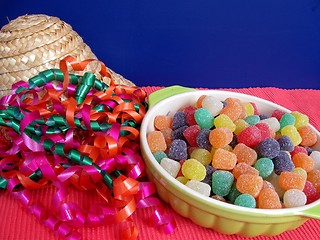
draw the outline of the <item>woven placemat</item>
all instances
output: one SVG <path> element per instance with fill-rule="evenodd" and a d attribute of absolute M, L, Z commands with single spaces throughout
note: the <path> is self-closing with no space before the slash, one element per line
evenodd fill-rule
<path fill-rule="evenodd" d="M 36 15 L 26 15 L 20 16 L 1 28 L 0 35 L 0 97 L 10 93 L 12 84 L 20 80 L 26 81 L 40 72 L 52 68 L 59 68 L 59 61 L 68 55 L 75 57 L 78 61 L 82 61 L 86 59 L 98 59 L 90 48 L 83 40 L 78 33 L 74 31 L 70 25 L 58 18 L 41 14 Z M 132 82 L 108 68 L 108 70 L 116 84 L 121 84 L 129 86 L 134 86 Z M 93 73 L 100 79 L 109 84 L 110 79 L 101 77 L 99 73 L 100 65 L 96 62 L 91 62 L 85 70 Z"/>

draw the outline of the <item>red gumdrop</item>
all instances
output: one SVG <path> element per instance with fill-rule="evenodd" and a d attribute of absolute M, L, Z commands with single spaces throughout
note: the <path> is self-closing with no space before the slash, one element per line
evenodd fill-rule
<path fill-rule="evenodd" d="M 254 147 L 258 145 L 261 141 L 261 137 L 262 138 L 260 129 L 255 126 L 249 126 L 241 132 L 240 133 L 238 136 L 238 143 L 242 143 L 248 146 L 249 147 Z"/>
<path fill-rule="evenodd" d="M 189 105 L 191 106 L 188 106 L 183 110 L 186 114 L 186 121 L 189 126 L 196 125 L 197 125 L 197 123 L 194 117 L 194 114 L 197 109 L 196 107 Z"/>
<path fill-rule="evenodd" d="M 284 111 L 280 110 L 276 109 L 278 110 L 276 110 L 272 113 L 272 117 L 274 117 L 278 119 L 279 122 L 281 118 L 285 113 Z"/>
<path fill-rule="evenodd" d="M 307 200 L 306 204 L 312 203 L 313 202 L 319 199 L 320 199 L 320 194 L 317 190 L 315 186 L 309 181 L 306 181 L 303 191 L 305 194 L 307 198 Z"/>
<path fill-rule="evenodd" d="M 198 132 L 202 129 L 198 126 L 200 125 L 194 125 L 187 127 L 183 132 L 183 134 L 190 146 L 194 147 L 198 146 L 196 139 Z"/>
<path fill-rule="evenodd" d="M 250 102 L 254 109 L 254 115 L 260 115 L 259 111 L 255 103 L 254 102 Z"/>
<path fill-rule="evenodd" d="M 176 177 L 183 176 L 184 176 L 182 172 L 182 167 L 183 163 L 187 160 L 180 160 L 179 162 L 181 167 L 180 168 L 180 169 Z"/>
<path fill-rule="evenodd" d="M 292 157 L 298 153 L 303 153 L 307 155 L 308 155 L 308 153 L 306 149 L 307 148 L 305 148 L 301 146 L 295 146 L 293 151 L 290 152 L 291 157 Z"/>
<path fill-rule="evenodd" d="M 262 141 L 267 138 L 271 137 L 271 132 L 269 126 L 265 123 L 258 123 L 255 125 L 261 132 L 261 141 Z"/>

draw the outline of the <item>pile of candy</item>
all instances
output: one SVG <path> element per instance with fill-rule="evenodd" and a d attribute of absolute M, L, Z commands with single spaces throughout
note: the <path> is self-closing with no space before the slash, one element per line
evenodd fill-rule
<path fill-rule="evenodd" d="M 141 88 L 115 85 L 104 64 L 100 62 L 102 75 L 111 78 L 110 86 L 95 78 L 94 74 L 86 73 L 82 76 L 71 74 L 66 70 L 69 62 L 74 70 L 82 72 L 92 60 L 87 60 L 79 63 L 70 55 L 61 61 L 60 69 L 49 69 L 32 78 L 28 82 L 20 81 L 13 86 L 13 94 L 0 98 L 0 131 L 6 135 L 1 139 L 0 152 L 0 188 L 6 189 L 27 208 L 29 212 L 58 236 L 74 240 L 82 238 L 78 229 L 85 225 L 90 226 L 96 226 L 115 223 L 127 223 L 120 230 L 120 239 L 136 239 L 138 235 L 138 230 L 131 217 L 137 208 L 153 207 L 154 211 L 149 218 L 151 225 L 160 227 L 167 233 L 174 232 L 175 223 L 171 216 L 164 214 L 160 201 L 154 196 L 155 190 L 154 183 L 144 181 L 145 171 L 145 166 L 140 155 L 139 136 L 139 126 L 146 112 L 145 93 Z M 83 209 L 75 202 L 68 200 L 69 190 L 72 186 L 82 191 L 90 190 L 102 197 L 106 201 L 101 204 L 92 202 L 88 209 Z M 57 190 L 52 198 L 52 208 L 47 208 L 40 202 L 35 202 L 32 196 L 34 190 L 53 186 Z"/>
<path fill-rule="evenodd" d="M 286 113 L 280 110 L 275 110 L 271 115 L 260 114 L 254 102 L 243 102 L 235 98 L 228 98 L 223 101 L 218 100 L 215 96 L 202 95 L 194 105 L 188 105 L 171 115 L 159 115 L 155 117 L 154 124 L 155 130 L 148 133 L 147 140 L 151 151 L 158 162 L 171 176 L 192 189 L 204 195 L 222 201 L 245 207 L 269 209 L 296 207 L 310 203 L 320 198 L 320 152 L 311 148 L 317 143 L 317 135 L 315 131 L 309 124 L 309 120 L 307 116 L 299 112 Z"/>

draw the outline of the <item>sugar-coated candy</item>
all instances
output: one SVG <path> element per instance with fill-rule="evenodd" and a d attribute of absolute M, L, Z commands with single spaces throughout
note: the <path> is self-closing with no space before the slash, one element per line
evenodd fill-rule
<path fill-rule="evenodd" d="M 299 174 L 294 172 L 289 172 L 285 171 L 281 173 L 279 177 L 279 185 L 282 189 L 287 190 L 292 189 L 296 189 L 303 190 L 306 180 L 303 176 Z"/>
<path fill-rule="evenodd" d="M 237 158 L 237 162 L 244 162 L 248 164 L 248 165 L 252 165 L 256 162 L 257 158 L 257 154 L 255 150 L 242 143 L 239 143 L 234 147 L 233 152 L 236 156 Z"/>
<path fill-rule="evenodd" d="M 305 179 L 307 179 L 307 171 L 306 173 L 305 169 L 298 167 L 297 167 L 293 169 L 292 172 L 302 175 L 304 178 Z"/>
<path fill-rule="evenodd" d="M 294 125 L 295 123 L 295 117 L 289 113 L 284 113 L 286 114 L 283 114 L 279 122 L 280 122 L 280 130 L 284 127 L 290 125 Z"/>
<path fill-rule="evenodd" d="M 276 157 L 272 159 L 272 160 L 274 164 L 274 172 L 278 175 L 280 175 L 282 171 L 287 171 L 289 172 L 293 170 L 295 166 L 294 165 L 291 158 L 287 152 L 285 151 L 280 151 Z"/>
<path fill-rule="evenodd" d="M 292 125 L 288 125 L 284 127 L 281 130 L 281 134 L 283 135 L 287 135 L 291 139 L 294 146 L 296 146 L 300 144 L 302 140 L 302 139 L 297 129 Z"/>
<path fill-rule="evenodd" d="M 210 164 L 212 160 L 212 156 L 211 152 L 203 148 L 196 148 L 191 152 L 190 157 L 197 160 L 205 166 L 209 165 Z"/>
<path fill-rule="evenodd" d="M 237 156 L 233 153 L 228 151 L 221 148 L 218 148 L 214 153 L 212 160 L 212 166 L 217 169 L 228 170 L 229 170 L 233 169 L 237 162 Z"/>
<path fill-rule="evenodd" d="M 184 134 L 183 135 L 184 131 L 189 127 L 185 125 L 185 126 L 180 127 L 172 131 L 172 140 L 176 139 L 180 139 L 186 141 Z"/>
<path fill-rule="evenodd" d="M 317 141 L 317 137 L 316 133 L 311 126 L 307 125 L 308 126 L 303 126 L 298 129 L 299 135 L 300 133 L 301 139 L 302 139 L 300 144 L 301 146 L 305 146 L 309 147 L 314 145 Z"/>
<path fill-rule="evenodd" d="M 205 166 L 206 170 L 206 175 L 204 179 L 201 181 L 208 184 L 211 186 L 212 182 L 212 175 L 214 171 L 215 171 L 217 170 L 210 165 L 206 165 L 208 166 Z"/>
<path fill-rule="evenodd" d="M 157 151 L 159 152 L 154 152 L 153 155 L 158 162 L 160 163 L 163 158 L 167 158 L 167 157 L 166 153 L 162 151 Z"/>
<path fill-rule="evenodd" d="M 194 114 L 197 109 L 196 107 L 192 106 L 188 106 L 183 110 L 186 114 L 186 121 L 188 126 L 196 125 L 197 123 L 194 117 Z"/>
<path fill-rule="evenodd" d="M 176 178 L 177 175 L 180 169 L 180 163 L 172 159 L 168 158 L 163 158 L 160 163 L 161 167 L 167 171 L 172 177 Z"/>
<path fill-rule="evenodd" d="M 291 116 L 292 114 L 295 118 L 295 124 L 294 124 L 297 129 L 301 128 L 299 127 L 307 126 L 309 122 L 309 120 L 308 116 L 297 111 L 293 111 L 292 113 L 291 111 Z"/>
<path fill-rule="evenodd" d="M 241 195 L 241 191 L 240 193 L 236 187 L 236 185 L 234 181 L 233 183 L 230 190 L 229 194 L 226 196 L 228 200 L 228 202 L 233 203 L 234 203 L 235 199 L 240 195 Z"/>
<path fill-rule="evenodd" d="M 255 114 L 255 110 L 258 110 L 254 108 L 253 103 L 249 102 L 245 102 L 243 103 L 242 104 L 242 105 L 245 111 L 245 116 L 255 115 L 259 115 L 257 114 Z"/>
<path fill-rule="evenodd" d="M 288 208 L 294 207 L 298 207 L 303 206 L 306 204 L 307 200 L 307 198 L 305 194 L 302 190 L 294 189 L 289 189 L 284 193 L 283 200 L 284 206 Z"/>
<path fill-rule="evenodd" d="M 240 118 L 243 112 L 243 108 L 240 101 L 238 99 L 232 98 L 228 98 L 225 100 L 227 103 L 227 105 L 221 110 L 220 114 L 223 114 L 228 116 L 233 122 Z"/>
<path fill-rule="evenodd" d="M 267 138 L 273 137 L 272 136 L 273 130 L 267 125 L 269 124 L 264 123 L 260 123 L 262 122 L 258 123 L 254 126 L 257 127 L 260 131 L 261 135 L 261 139 L 260 140 L 262 141 L 266 139 Z"/>
<path fill-rule="evenodd" d="M 185 161 L 182 166 L 182 174 L 189 179 L 193 180 L 200 181 L 204 179 L 206 175 L 206 170 L 205 166 L 195 159 L 189 159 Z"/>
<path fill-rule="evenodd" d="M 248 174 L 243 174 L 239 176 L 236 182 L 236 186 L 239 192 L 244 193 L 250 194 L 251 195 L 255 198 L 258 196 L 261 190 L 263 185 L 263 181 L 262 177 L 256 175 Z"/>
<path fill-rule="evenodd" d="M 258 197 L 258 208 L 265 209 L 278 209 L 282 208 L 281 202 L 279 196 L 275 190 L 271 188 L 265 188 L 263 189 L 262 189 Z"/>
<path fill-rule="evenodd" d="M 213 193 L 223 197 L 228 195 L 230 191 L 232 184 L 234 180 L 234 176 L 228 171 L 220 170 L 216 170 L 212 175 L 212 189 Z"/>
<path fill-rule="evenodd" d="M 279 131 L 280 127 L 280 123 L 279 122 L 275 117 L 272 117 L 270 118 L 263 119 L 259 122 L 262 123 L 266 123 L 270 128 L 271 129 L 275 132 Z"/>
<path fill-rule="evenodd" d="M 147 137 L 147 141 L 150 149 L 152 153 L 160 151 L 164 151 L 167 149 L 167 145 L 166 144 L 165 139 L 161 131 L 153 131 L 149 133 L 148 133 Z"/>
<path fill-rule="evenodd" d="M 244 120 L 250 125 L 255 125 L 260 122 L 260 117 L 256 115 L 250 115 L 246 117 L 245 118 Z"/>
<path fill-rule="evenodd" d="M 272 113 L 272 117 L 274 117 L 278 120 L 280 121 L 281 117 L 286 113 L 284 111 L 277 109 Z"/>
<path fill-rule="evenodd" d="M 238 144 L 238 142 L 237 135 L 233 134 L 233 138 L 231 142 L 229 144 L 230 147 L 233 148 Z"/>
<path fill-rule="evenodd" d="M 316 169 L 313 170 L 308 173 L 307 180 L 311 182 L 315 187 L 320 194 L 320 170 Z"/>
<path fill-rule="evenodd" d="M 259 109 L 258 108 L 254 102 L 250 102 L 254 109 L 254 115 L 260 115 Z"/>
<path fill-rule="evenodd" d="M 237 135 L 250 125 L 243 119 L 239 119 L 235 121 L 235 124 L 234 122 L 236 129 L 235 127 L 234 133 Z"/>
<path fill-rule="evenodd" d="M 234 204 L 240 206 L 251 208 L 255 208 L 256 206 L 256 201 L 254 197 L 252 195 L 248 194 L 242 194 L 240 195 L 235 199 Z"/>
<path fill-rule="evenodd" d="M 255 126 L 249 126 L 239 133 L 238 138 L 238 142 L 241 143 L 242 143 L 250 147 L 254 147 L 258 145 L 260 143 L 261 139 L 261 133 L 259 129 Z"/>
<path fill-rule="evenodd" d="M 219 114 L 223 107 L 223 106 L 222 102 L 215 97 L 213 96 L 206 96 L 202 101 L 202 107 L 207 109 L 213 116 L 215 116 Z"/>
<path fill-rule="evenodd" d="M 226 146 L 232 141 L 233 137 L 233 132 L 228 128 L 216 128 L 212 130 L 209 135 L 209 140 L 212 146 L 216 148 L 223 148 Z"/>
<path fill-rule="evenodd" d="M 280 146 L 277 140 L 276 140 L 272 138 L 268 138 L 259 143 L 259 144 L 256 149 L 258 155 L 262 157 L 266 157 L 272 159 L 276 157 L 279 154 L 280 150 Z"/>
<path fill-rule="evenodd" d="M 196 139 L 197 135 L 200 130 L 200 127 L 197 125 L 193 125 L 188 127 L 183 131 L 183 135 L 188 143 L 191 147 L 197 147 L 198 145 Z"/>
<path fill-rule="evenodd" d="M 196 104 L 197 108 L 202 108 L 202 103 L 203 99 L 208 95 L 201 95 L 197 100 Z"/>
<path fill-rule="evenodd" d="M 230 118 L 230 117 L 224 114 L 221 114 L 215 118 L 214 121 L 214 126 L 217 128 L 229 128 L 233 133 L 236 128 L 236 125 L 234 123 Z"/>
<path fill-rule="evenodd" d="M 175 113 L 173 117 L 172 124 L 172 129 L 175 130 L 179 128 L 187 125 L 186 118 L 186 113 L 184 112 L 179 111 Z"/>
<path fill-rule="evenodd" d="M 244 162 L 238 162 L 234 168 L 233 167 L 232 173 L 234 176 L 236 180 L 240 175 L 245 174 L 250 174 L 258 176 L 259 175 L 259 171 L 253 167 L 248 164 Z"/>
<path fill-rule="evenodd" d="M 271 117 L 267 114 L 260 114 L 259 116 L 260 120 L 262 120 L 270 118 Z"/>
<path fill-rule="evenodd" d="M 203 108 L 200 108 L 195 111 L 194 116 L 197 123 L 200 127 L 202 129 L 209 129 L 213 127 L 214 121 L 214 117 L 207 109 Z"/>
<path fill-rule="evenodd" d="M 270 182 L 273 185 L 274 189 L 280 198 L 282 198 L 285 191 L 285 190 L 280 187 L 279 184 L 279 175 L 277 175 L 274 171 L 266 180 Z"/>
<path fill-rule="evenodd" d="M 177 180 L 183 184 L 185 184 L 189 181 L 191 181 L 189 179 L 184 176 L 180 176 L 176 177 L 176 179 Z"/>
<path fill-rule="evenodd" d="M 161 115 L 157 115 L 154 120 L 154 125 L 157 130 L 161 130 L 165 128 L 171 128 L 172 126 L 172 122 L 173 120 L 171 116 Z"/>
<path fill-rule="evenodd" d="M 264 179 L 270 176 L 272 173 L 274 169 L 274 165 L 272 160 L 269 158 L 259 158 L 254 165 L 254 167 L 257 171 L 258 170 L 260 176 Z"/>
<path fill-rule="evenodd" d="M 320 152 L 318 151 L 313 151 L 310 155 L 310 156 L 314 161 L 314 169 L 316 169 L 320 170 Z"/>
<path fill-rule="evenodd" d="M 187 151 L 187 145 L 185 141 L 180 139 L 177 139 L 173 140 L 171 145 L 169 149 L 168 156 L 170 158 L 178 161 L 180 160 L 187 159 L 188 156 Z"/>
<path fill-rule="evenodd" d="M 274 190 L 275 190 L 275 188 L 272 183 L 266 180 L 265 181 L 264 179 L 263 184 L 262 190 L 266 188 L 270 188 Z"/>
<path fill-rule="evenodd" d="M 320 199 L 320 194 L 315 187 L 310 181 L 306 181 L 305 186 L 303 190 L 303 191 L 305 194 L 307 198 L 307 202 L 305 203 L 307 204 L 311 203 L 319 199 Z"/>
<path fill-rule="evenodd" d="M 190 188 L 199 193 L 205 196 L 209 197 L 211 192 L 211 188 L 210 185 L 207 184 L 199 181 L 191 180 L 189 181 L 188 181 L 185 185 Z"/>
<path fill-rule="evenodd" d="M 309 155 L 314 151 L 311 147 L 305 146 L 304 147 L 307 151 L 307 155 Z"/>
<path fill-rule="evenodd" d="M 201 129 L 198 133 L 196 139 L 196 141 L 199 147 L 203 148 L 208 149 L 212 147 L 210 142 L 209 139 L 210 130 L 208 129 Z"/>
<path fill-rule="evenodd" d="M 295 167 L 300 167 L 306 170 L 306 172 L 309 172 L 313 170 L 314 168 L 314 163 L 313 159 L 309 156 L 303 153 L 296 153 L 292 158 L 293 164 L 294 162 Z"/>
<path fill-rule="evenodd" d="M 171 128 L 165 128 L 159 131 L 163 132 L 162 133 L 165 139 L 165 141 L 167 145 L 167 146 L 171 144 L 172 140 L 172 134 L 173 132 Z"/>
<path fill-rule="evenodd" d="M 300 146 L 295 146 L 293 151 L 290 152 L 291 157 L 292 157 L 296 154 L 299 153 L 303 153 L 308 155 L 308 153 L 306 149 L 304 147 Z"/>
<path fill-rule="evenodd" d="M 278 142 L 280 146 L 280 150 L 286 151 L 290 152 L 294 150 L 294 146 L 291 140 L 288 136 L 284 135 L 277 139 Z"/>

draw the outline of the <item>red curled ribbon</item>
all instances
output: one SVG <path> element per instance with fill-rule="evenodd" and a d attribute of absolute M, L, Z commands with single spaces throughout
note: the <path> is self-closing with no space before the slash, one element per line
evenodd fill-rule
<path fill-rule="evenodd" d="M 86 73 L 80 77 L 68 72 L 68 64 L 76 71 L 84 71 L 86 67 L 93 59 L 77 62 L 75 58 L 68 56 L 60 62 L 60 70 L 47 70 L 30 79 L 28 83 L 20 81 L 12 86 L 13 94 L 0 98 L 0 119 L 1 131 L 5 131 L 6 141 L 0 147 L 0 175 L 5 186 L 14 198 L 18 199 L 38 220 L 58 235 L 66 239 L 80 239 L 81 235 L 76 231 L 84 225 L 95 226 L 116 223 L 121 224 L 120 236 L 124 239 L 129 240 L 138 238 L 138 230 L 131 217 L 138 208 L 154 207 L 155 209 L 149 221 L 152 225 L 162 228 L 165 233 L 173 233 L 175 226 L 173 217 L 165 213 L 158 198 L 154 197 L 155 187 L 153 183 L 139 181 L 145 174 L 145 166 L 140 154 L 139 135 L 139 126 L 146 112 L 144 101 L 146 97 L 146 93 L 137 87 L 129 87 L 115 84 L 105 65 L 99 61 L 100 67 L 100 75 L 110 78 L 110 86 L 96 79 L 93 74 Z M 78 204 L 67 200 L 71 185 L 80 190 L 93 189 L 105 200 L 105 204 L 92 204 L 88 210 L 81 209 Z M 32 199 L 32 192 L 36 189 L 43 188 L 54 185 L 56 191 L 52 198 L 52 209 L 48 210 L 39 203 L 35 203 Z"/>

